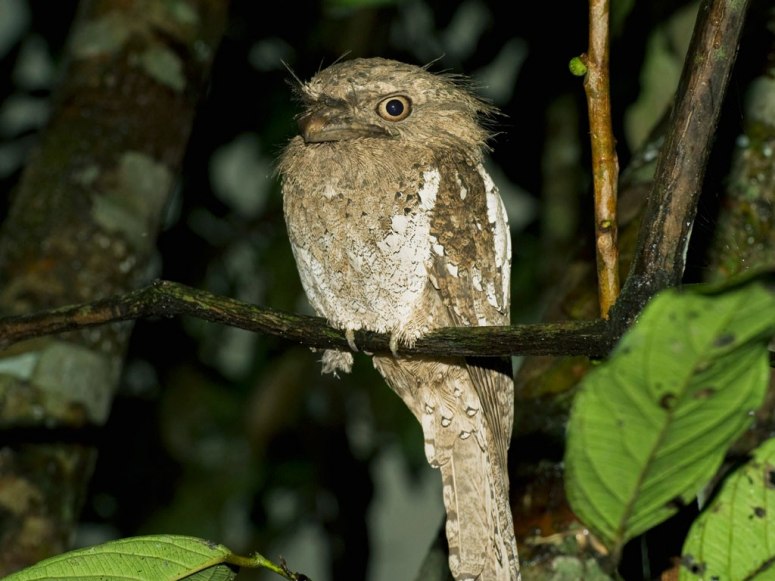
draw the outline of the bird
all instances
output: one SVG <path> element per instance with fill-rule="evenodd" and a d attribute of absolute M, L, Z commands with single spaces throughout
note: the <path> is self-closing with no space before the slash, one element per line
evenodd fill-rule
<path fill-rule="evenodd" d="M 335 327 L 344 331 L 353 352 L 355 331 L 366 330 L 389 334 L 391 353 L 372 355 L 373 365 L 421 424 L 427 461 L 441 473 L 449 568 L 455 580 L 512 581 L 521 578 L 508 489 L 507 457 L 514 415 L 514 386 L 510 359 L 402 355 L 401 350 L 435 329 L 452 326 L 509 325 L 511 240 L 506 211 L 498 190 L 484 165 L 497 108 L 476 95 L 470 80 L 461 75 L 432 72 L 426 67 L 383 58 L 358 58 L 336 62 L 295 87 L 301 110 L 297 118 L 299 132 L 283 149 L 277 161 L 287 231 L 303 288 L 313 309 Z M 321 357 L 323 373 L 349 373 L 353 364 L 352 351 L 326 350 Z"/>

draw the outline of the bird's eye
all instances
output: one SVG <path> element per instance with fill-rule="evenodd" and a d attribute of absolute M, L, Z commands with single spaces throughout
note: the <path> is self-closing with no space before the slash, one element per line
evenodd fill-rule
<path fill-rule="evenodd" d="M 411 102 L 408 97 L 399 95 L 385 98 L 377 105 L 377 112 L 383 119 L 394 122 L 404 120 L 411 112 Z"/>

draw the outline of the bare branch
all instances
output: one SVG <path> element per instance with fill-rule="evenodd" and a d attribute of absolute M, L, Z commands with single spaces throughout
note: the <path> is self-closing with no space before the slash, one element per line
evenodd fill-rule
<path fill-rule="evenodd" d="M 609 85 L 609 0 L 590 0 L 589 21 L 589 49 L 585 61 L 587 69 L 584 85 L 587 97 L 591 137 L 595 208 L 595 234 L 600 311 L 602 317 L 606 318 L 619 293 L 618 247 L 617 242 L 617 196 L 618 164 L 612 127 Z"/>
<path fill-rule="evenodd" d="M 118 295 L 90 303 L 63 307 L 31 314 L 0 319 L 0 347 L 4 348 L 25 339 L 142 318 L 186 315 L 251 331 L 273 335 L 314 348 L 350 350 L 343 332 L 330 326 L 321 318 L 289 313 L 246 303 L 169 281 L 158 281 L 149 286 L 123 295 Z M 604 356 L 616 340 L 609 333 L 605 321 L 591 321 L 491 327 L 454 327 L 438 330 L 417 341 L 415 346 L 402 348 L 400 353 L 439 356 L 569 355 Z M 363 350 L 372 353 L 389 353 L 389 335 L 358 330 L 355 334 L 356 344 Z"/>

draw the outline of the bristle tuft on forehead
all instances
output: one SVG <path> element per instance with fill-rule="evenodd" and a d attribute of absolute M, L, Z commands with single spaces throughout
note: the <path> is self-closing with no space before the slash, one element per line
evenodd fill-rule
<path fill-rule="evenodd" d="M 408 87 L 409 83 L 421 82 L 421 89 L 451 93 L 465 101 L 485 122 L 498 114 L 497 108 L 477 95 L 478 85 L 470 77 L 452 72 L 432 72 L 428 69 L 436 60 L 424 66 L 419 66 L 379 57 L 372 58 L 359 58 L 335 63 L 319 72 L 303 86 L 309 96 L 347 87 L 362 86 L 373 84 L 388 93 L 391 89 L 398 92 Z"/>
<path fill-rule="evenodd" d="M 402 124 L 384 127 L 386 132 L 409 142 L 424 143 L 435 140 L 451 147 L 459 147 L 469 152 L 477 152 L 488 147 L 488 142 L 493 136 L 493 120 L 500 114 L 495 107 L 476 94 L 477 85 L 468 77 L 448 71 L 432 72 L 428 70 L 430 65 L 420 66 L 377 57 L 373 58 L 359 58 L 337 62 L 320 71 L 300 87 L 299 95 L 304 111 L 300 116 L 309 116 L 311 111 L 323 111 L 333 106 L 348 111 L 348 123 L 373 124 L 381 125 L 386 122 L 375 114 L 376 106 L 384 99 L 401 95 L 410 100 L 413 112 Z M 475 157 L 478 153 L 470 153 Z"/>

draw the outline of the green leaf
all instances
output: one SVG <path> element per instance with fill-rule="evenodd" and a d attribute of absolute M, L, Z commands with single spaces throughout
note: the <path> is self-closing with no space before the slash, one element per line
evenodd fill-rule
<path fill-rule="evenodd" d="M 224 546 L 194 537 L 167 535 L 157 535 L 122 539 L 91 547 L 68 552 L 45 560 L 33 566 L 6 577 L 4 581 L 95 581 L 172 581 L 176 580 L 199 581 L 232 581 L 241 567 L 264 567 L 291 579 L 303 579 L 304 575 L 296 575 L 256 554 L 250 557 L 242 557 L 234 554 Z"/>
<path fill-rule="evenodd" d="M 775 514 L 775 439 L 770 439 L 756 449 L 751 460 L 726 479 L 720 492 L 694 523 L 684 544 L 680 579 L 685 581 L 701 579 L 772 579 L 775 575 L 775 528 L 773 518 Z"/>
<path fill-rule="evenodd" d="M 673 289 L 659 294 L 644 310 L 637 324 L 622 338 L 609 361 L 587 375 L 574 402 L 569 423 L 566 456 L 566 491 L 574 512 L 618 555 L 623 543 L 671 516 L 681 504 L 689 503 L 716 472 L 729 445 L 750 425 L 752 413 L 761 405 L 768 381 L 767 339 L 775 333 L 775 297 L 757 280 L 720 293 L 714 288 L 680 292 Z"/>
<path fill-rule="evenodd" d="M 217 565 L 184 577 L 185 581 L 233 581 L 236 576 L 237 572 L 234 568 L 226 565 Z"/>

